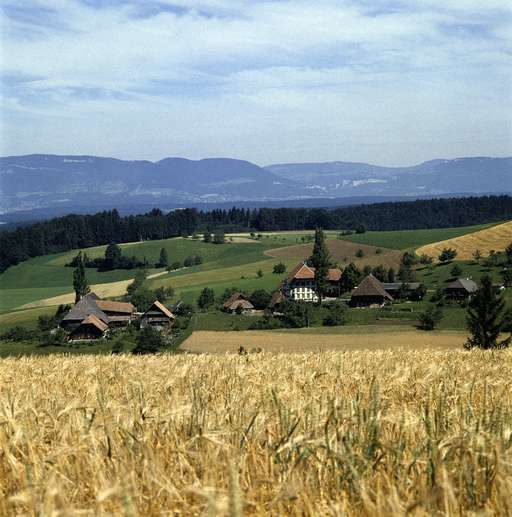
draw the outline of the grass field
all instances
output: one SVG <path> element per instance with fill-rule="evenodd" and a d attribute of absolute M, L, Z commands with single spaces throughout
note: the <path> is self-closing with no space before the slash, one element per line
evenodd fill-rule
<path fill-rule="evenodd" d="M 0 276 L 0 312 L 7 312 L 17 308 L 38 305 L 51 305 L 68 302 L 73 296 L 61 296 L 72 292 L 72 278 L 73 268 L 64 266 L 76 255 L 78 249 L 69 252 L 34 258 L 10 268 Z M 128 256 L 134 255 L 141 259 L 145 257 L 152 263 L 157 262 L 161 247 L 167 248 L 170 263 L 177 261 L 182 262 L 188 256 L 201 255 L 204 264 L 173 273 L 172 277 L 195 272 L 227 268 L 266 259 L 263 253 L 272 245 L 249 240 L 242 243 L 229 243 L 222 245 L 207 244 L 198 240 L 177 238 L 160 241 L 150 241 L 122 245 L 123 253 Z M 88 281 L 101 296 L 119 296 L 125 293 L 126 287 L 135 274 L 135 270 L 120 270 L 105 272 L 99 272 L 92 268 L 87 268 Z M 90 258 L 104 255 L 105 246 L 85 249 Z M 154 274 L 163 270 L 149 269 L 148 274 Z"/>
<path fill-rule="evenodd" d="M 512 221 L 505 223 L 470 234 L 429 244 L 422 247 L 417 250 L 417 254 L 426 254 L 436 259 L 444 248 L 451 248 L 457 250 L 457 260 L 470 260 L 475 250 L 480 250 L 483 256 L 487 256 L 491 250 L 500 251 L 504 250 L 508 245 L 512 243 Z"/>
<path fill-rule="evenodd" d="M 412 249 L 431 243 L 461 236 L 494 226 L 496 223 L 485 224 L 453 228 L 427 229 L 391 231 L 368 231 L 363 234 L 355 234 L 348 236 L 344 236 L 343 239 L 352 242 L 374 246 L 399 250 Z"/>
<path fill-rule="evenodd" d="M 122 515 L 155 517 L 162 515 L 294 515 L 299 516 L 508 515 L 512 506 L 512 456 L 510 423 L 512 419 L 512 352 L 491 353 L 444 351 L 405 352 L 396 350 L 288 354 L 212 355 L 76 357 L 60 356 L 1 360 L 0 373 L 4 404 L 0 405 L 0 451 L 0 515 Z"/>

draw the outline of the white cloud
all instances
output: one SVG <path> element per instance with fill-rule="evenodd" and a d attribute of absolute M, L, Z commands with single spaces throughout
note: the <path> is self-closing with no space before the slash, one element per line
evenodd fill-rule
<path fill-rule="evenodd" d="M 400 160 L 407 162 L 448 153 L 455 134 L 461 135 L 452 148 L 464 154 L 505 154 L 511 152 L 512 136 L 507 103 L 510 99 L 510 2 L 491 0 L 484 2 L 464 0 L 395 2 L 285 1 L 171 0 L 158 3 L 183 10 L 163 10 L 141 17 L 140 9 L 148 7 L 148 2 L 126 2 L 97 9 L 75 0 L 11 1 L 3 1 L 2 69 L 7 78 L 3 85 L 4 154 L 38 151 L 67 152 L 91 152 L 134 157 L 158 158 L 166 154 L 207 155 L 235 155 L 262 162 L 299 159 L 362 159 L 371 161 Z M 37 20 L 39 8 L 43 22 Z"/>

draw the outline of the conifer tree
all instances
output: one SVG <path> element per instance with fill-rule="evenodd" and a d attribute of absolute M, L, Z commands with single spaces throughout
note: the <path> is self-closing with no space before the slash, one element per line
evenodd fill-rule
<path fill-rule="evenodd" d="M 466 349 L 472 348 L 491 349 L 507 347 L 511 341 L 511 337 L 500 341 L 499 337 L 504 325 L 505 306 L 505 302 L 498 288 L 493 285 L 490 276 L 484 276 L 481 280 L 480 286 L 473 296 L 468 305 L 467 318 L 467 326 L 470 333 L 470 336 L 465 344 Z"/>
<path fill-rule="evenodd" d="M 76 266 L 73 272 L 73 286 L 75 293 L 75 304 L 79 302 L 82 298 L 84 296 L 90 292 L 90 288 L 88 284 L 85 271 L 85 267 L 83 259 L 81 252 L 80 251 L 76 259 Z"/>
<path fill-rule="evenodd" d="M 315 232 L 315 240 L 312 254 L 309 260 L 310 265 L 315 268 L 315 281 L 318 298 L 318 303 L 320 304 L 328 286 L 328 272 L 331 261 L 330 255 L 325 240 L 325 235 L 321 229 L 317 229 Z"/>
<path fill-rule="evenodd" d="M 167 251 L 165 248 L 161 248 L 160 253 L 158 265 L 158 267 L 164 267 L 168 266 L 168 256 Z"/>

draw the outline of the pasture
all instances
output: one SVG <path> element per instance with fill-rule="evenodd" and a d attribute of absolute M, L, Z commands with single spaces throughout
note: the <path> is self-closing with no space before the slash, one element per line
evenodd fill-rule
<path fill-rule="evenodd" d="M 496 222 L 487 224 L 449 228 L 420 229 L 412 230 L 382 231 L 368 231 L 362 234 L 354 234 L 347 236 L 343 236 L 343 239 L 351 242 L 399 250 L 414 249 L 427 244 L 443 240 L 454 238 L 482 230 L 496 225 Z"/>
<path fill-rule="evenodd" d="M 512 506 L 512 460 L 511 436 L 512 404 L 512 352 L 416 351 L 390 350 L 285 354 L 161 355 L 143 357 L 125 356 L 51 356 L 1 360 L 0 373 L 4 404 L 0 405 L 0 447 L 4 459 L 0 463 L 0 515 L 147 515 L 247 515 L 356 516 L 419 515 L 508 515 Z"/>
<path fill-rule="evenodd" d="M 457 251 L 457 260 L 471 260 L 475 250 L 479 249 L 483 256 L 487 256 L 491 250 L 502 251 L 512 243 L 512 220 L 505 223 L 478 231 L 473 233 L 454 238 L 428 244 L 419 248 L 417 252 L 419 255 L 424 254 L 436 259 L 444 248 L 451 248 Z"/>

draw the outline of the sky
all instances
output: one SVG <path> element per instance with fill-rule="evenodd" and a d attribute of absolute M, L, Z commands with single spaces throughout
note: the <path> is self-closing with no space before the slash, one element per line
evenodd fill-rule
<path fill-rule="evenodd" d="M 260 165 L 283 162 L 324 161 L 359 161 L 391 166 L 410 165 L 434 158 L 512 155 L 512 2 L 505 0 L 0 0 L 0 156 L 36 153 L 89 154 L 130 159 L 158 160 L 171 155 L 194 159 L 223 156 L 250 160 Z"/>

